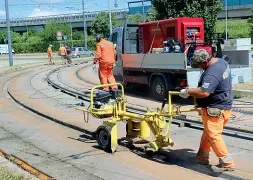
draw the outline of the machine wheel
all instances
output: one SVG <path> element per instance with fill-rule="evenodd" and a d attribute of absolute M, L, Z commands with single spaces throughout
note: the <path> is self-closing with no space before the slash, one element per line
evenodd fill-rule
<path fill-rule="evenodd" d="M 110 152 L 111 150 L 111 127 L 109 125 L 103 124 L 104 125 L 100 125 L 97 129 L 96 132 L 96 136 L 97 142 L 99 146 L 100 147 L 107 152 Z"/>
<path fill-rule="evenodd" d="M 76 58 L 80 58 L 80 55 L 77 55 Z"/>
<path fill-rule="evenodd" d="M 222 58 L 229 63 L 229 57 L 226 55 L 225 54 Z"/>
<path fill-rule="evenodd" d="M 152 83 L 151 88 L 151 93 L 152 95 L 155 99 L 161 101 L 159 100 L 164 100 L 165 95 L 166 91 L 166 85 L 163 78 L 159 76 L 158 76 L 156 77 L 155 77 Z"/>

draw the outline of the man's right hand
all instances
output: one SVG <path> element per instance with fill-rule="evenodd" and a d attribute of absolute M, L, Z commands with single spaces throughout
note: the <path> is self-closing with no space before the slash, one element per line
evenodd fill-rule
<path fill-rule="evenodd" d="M 180 92 L 179 96 L 186 99 L 189 97 L 188 90 L 189 89 L 182 89 Z"/>

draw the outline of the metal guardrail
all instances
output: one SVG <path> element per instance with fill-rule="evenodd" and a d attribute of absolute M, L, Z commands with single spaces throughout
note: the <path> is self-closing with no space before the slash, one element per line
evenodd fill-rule
<path fill-rule="evenodd" d="M 48 16 L 32 17 L 20 18 L 12 19 L 10 20 L 11 26 L 22 26 L 29 25 L 42 24 L 46 23 L 48 21 L 53 21 L 51 20 L 62 22 L 67 22 L 71 21 L 72 22 L 79 21 L 77 22 L 82 21 L 83 17 L 83 14 L 81 13 L 75 13 L 71 14 L 67 14 L 53 15 Z M 108 10 L 103 10 L 105 11 L 100 11 L 86 12 L 86 17 L 87 21 L 92 21 L 95 17 L 95 16 L 101 12 L 108 12 Z M 117 10 L 113 10 L 110 12 L 115 13 L 116 13 L 116 17 L 120 18 L 125 16 L 125 14 L 128 14 L 128 9 L 119 9 Z M 6 20 L 4 19 L 5 20 L 0 20 L 0 26 L 6 25 Z"/>

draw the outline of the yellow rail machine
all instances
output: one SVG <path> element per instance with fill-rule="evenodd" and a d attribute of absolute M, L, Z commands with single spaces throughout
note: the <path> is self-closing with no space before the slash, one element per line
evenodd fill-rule
<path fill-rule="evenodd" d="M 148 141 L 148 146 L 145 146 L 147 151 L 158 152 L 161 148 L 174 145 L 169 133 L 173 117 L 179 116 L 181 112 L 197 111 L 197 108 L 191 109 L 180 110 L 180 107 L 172 104 L 172 95 L 178 95 L 180 92 L 168 92 L 168 112 L 164 111 L 165 102 L 161 108 L 157 108 L 157 111 L 151 111 L 151 108 L 147 108 L 147 112 L 141 115 L 135 113 L 127 112 L 126 99 L 124 93 L 124 89 L 122 84 L 118 83 L 113 83 L 120 87 L 119 89 L 109 92 L 100 91 L 99 89 L 103 87 L 112 85 L 113 84 L 94 86 L 90 92 L 90 104 L 87 110 L 81 107 L 76 107 L 77 110 L 84 111 L 84 113 L 91 114 L 95 118 L 104 119 L 103 124 L 98 127 L 96 131 L 96 138 L 99 146 L 105 151 L 114 153 L 118 147 L 117 126 L 117 122 L 122 121 L 127 121 L 126 130 L 126 137 L 132 139 L 132 143 L 137 141 L 135 139 L 140 139 L 143 141 L 138 141 L 147 144 Z M 164 119 L 169 116 L 168 120 Z"/>

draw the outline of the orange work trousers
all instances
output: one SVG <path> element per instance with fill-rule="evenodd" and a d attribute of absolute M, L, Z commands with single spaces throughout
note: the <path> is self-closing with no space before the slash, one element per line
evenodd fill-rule
<path fill-rule="evenodd" d="M 99 74 L 100 82 L 102 85 L 107 84 L 114 83 L 116 82 L 114 77 L 113 74 L 113 64 L 109 64 L 99 63 Z M 117 85 L 114 85 L 110 86 L 111 88 L 112 89 L 117 89 Z M 108 91 L 109 89 L 110 88 L 107 86 L 103 88 L 104 91 Z"/>
<path fill-rule="evenodd" d="M 212 148 L 214 152 L 219 159 L 219 162 L 221 166 L 226 167 L 232 167 L 235 165 L 233 160 L 231 156 L 229 154 L 226 146 L 224 141 L 222 137 L 222 134 L 223 128 L 228 121 L 229 118 L 231 113 L 231 110 L 224 110 L 223 114 L 219 117 L 213 117 L 208 115 L 207 112 L 206 108 L 202 108 L 201 111 L 202 120 L 204 128 L 200 144 L 200 147 L 197 156 L 201 158 L 201 157 L 207 160 L 209 159 L 209 153 L 211 149 Z"/>

